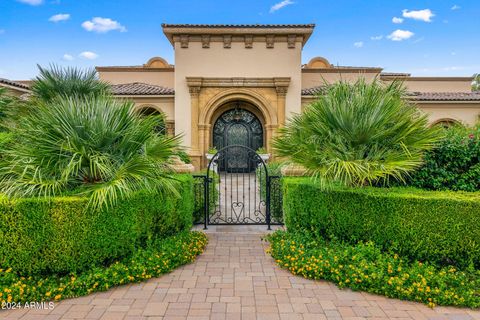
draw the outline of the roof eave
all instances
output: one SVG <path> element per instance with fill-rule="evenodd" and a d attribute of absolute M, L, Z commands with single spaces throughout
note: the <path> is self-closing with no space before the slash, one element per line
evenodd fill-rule
<path fill-rule="evenodd" d="M 304 36 L 303 45 L 307 42 L 313 32 L 315 24 L 298 25 L 295 27 L 290 27 L 287 25 L 277 25 L 276 27 L 257 25 L 250 27 L 240 26 L 236 27 L 232 26 L 220 26 L 212 25 L 211 27 L 201 26 L 186 26 L 166 24 L 162 24 L 162 29 L 164 34 L 172 45 L 173 47 L 175 42 L 173 38 L 174 35 L 220 35 L 226 34 L 231 35 L 263 35 L 267 34 L 272 35 L 287 35 L 291 34 L 302 35 Z"/>

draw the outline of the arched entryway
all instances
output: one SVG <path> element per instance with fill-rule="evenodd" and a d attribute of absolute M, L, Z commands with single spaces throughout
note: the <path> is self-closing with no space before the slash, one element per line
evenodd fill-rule
<path fill-rule="evenodd" d="M 147 105 L 143 105 L 138 107 L 137 106 L 136 110 L 139 114 L 145 117 L 154 117 L 157 123 L 157 124 L 154 129 L 156 133 L 163 134 L 167 134 L 165 116 L 163 112 L 158 110 L 153 106 Z"/>
<path fill-rule="evenodd" d="M 243 146 L 255 151 L 264 147 L 265 137 L 264 125 L 259 115 L 258 110 L 255 110 L 253 105 L 240 101 L 235 101 L 224 106 L 218 114 L 212 128 L 212 145 L 218 150 L 231 146 Z M 231 148 L 231 154 L 228 160 L 230 170 L 235 171 L 244 171 L 248 168 L 252 168 L 251 164 L 249 164 L 243 148 Z M 225 168 L 221 167 L 218 169 L 222 170 Z"/>

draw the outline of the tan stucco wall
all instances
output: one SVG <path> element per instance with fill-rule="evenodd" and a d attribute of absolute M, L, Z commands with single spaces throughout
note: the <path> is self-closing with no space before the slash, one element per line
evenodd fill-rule
<path fill-rule="evenodd" d="M 173 96 L 171 97 L 125 97 L 119 96 L 120 99 L 127 99 L 132 100 L 135 104 L 136 109 L 148 108 L 149 107 L 154 109 L 165 114 L 167 120 L 175 120 L 174 115 L 174 100 Z"/>
<path fill-rule="evenodd" d="M 467 77 L 463 78 L 440 78 L 427 78 L 415 77 L 413 78 L 406 78 L 404 83 L 408 91 L 417 92 L 470 92 L 472 79 Z"/>
<path fill-rule="evenodd" d="M 379 73 L 370 73 L 354 72 L 356 73 L 348 72 L 325 72 L 317 71 L 319 72 L 314 72 L 310 71 L 302 71 L 302 89 L 305 89 L 324 85 L 325 83 L 330 84 L 341 80 L 350 82 L 354 82 L 360 78 L 364 78 L 369 82 L 373 81 L 378 74 Z"/>
<path fill-rule="evenodd" d="M 434 123 L 440 120 L 455 120 L 460 122 L 466 125 L 474 125 L 478 121 L 480 113 L 480 103 L 465 103 L 459 102 L 457 103 L 417 103 L 417 106 L 423 111 L 427 113 L 429 117 L 430 123 Z"/>
<path fill-rule="evenodd" d="M 185 77 L 290 77 L 291 81 L 286 98 L 286 112 L 287 118 L 290 113 L 300 111 L 301 97 L 301 42 L 296 43 L 296 48 L 288 48 L 286 42 L 276 43 L 274 48 L 266 48 L 265 43 L 253 42 L 253 48 L 249 49 L 245 48 L 245 44 L 241 42 L 232 42 L 230 50 L 225 48 L 221 42 L 210 42 L 210 48 L 202 48 L 202 42 L 190 42 L 188 48 L 181 48 L 181 44 L 177 42 L 175 46 L 175 105 L 176 133 L 185 135 L 183 137 L 185 146 L 191 146 L 191 99 Z"/>
<path fill-rule="evenodd" d="M 0 82 L 0 87 L 2 87 L 6 88 L 8 94 L 12 96 L 19 97 L 23 95 L 28 93 L 28 91 L 23 89 L 18 89 L 15 87 L 1 83 Z"/>
<path fill-rule="evenodd" d="M 174 88 L 174 69 L 167 71 L 153 71 L 148 69 L 144 71 L 99 71 L 99 75 L 100 79 L 108 82 L 112 84 L 120 84 L 138 82 L 146 83 L 170 88 Z"/>
<path fill-rule="evenodd" d="M 466 125 L 474 125 L 479 120 L 480 112 L 480 102 L 440 102 L 416 102 L 417 107 L 428 115 L 429 121 L 432 124 L 442 120 L 455 120 Z M 314 97 L 304 97 L 302 99 L 302 108 L 315 100 Z"/>

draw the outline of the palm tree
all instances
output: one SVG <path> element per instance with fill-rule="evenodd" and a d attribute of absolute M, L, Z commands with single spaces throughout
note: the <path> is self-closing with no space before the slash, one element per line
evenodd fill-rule
<path fill-rule="evenodd" d="M 142 116 L 133 110 L 133 102 L 116 100 L 109 96 L 91 96 L 87 99 L 76 95 L 71 97 L 58 97 L 46 103 L 39 103 L 35 112 L 30 113 L 20 120 L 17 126 L 13 129 L 17 142 L 7 149 L 0 165 L 1 169 L 0 190 L 10 196 L 53 196 L 67 193 L 90 196 L 90 205 L 96 208 L 113 205 L 118 200 L 126 197 L 139 190 L 166 191 L 175 192 L 175 181 L 169 173 L 168 160 L 178 146 L 178 138 L 156 134 L 154 130 L 158 119 Z"/>
<path fill-rule="evenodd" d="M 104 95 L 110 92 L 110 88 L 108 83 L 98 80 L 97 74 L 94 69 L 90 69 L 84 70 L 71 67 L 64 68 L 56 65 L 51 65 L 50 68 L 44 68 L 38 65 L 39 71 L 39 76 L 32 82 L 31 89 L 33 98 L 48 103 L 57 97 L 84 96 L 99 96 Z"/>
<path fill-rule="evenodd" d="M 402 181 L 407 174 L 421 165 L 424 151 L 431 149 L 439 136 L 438 129 L 427 127 L 427 115 L 420 114 L 418 109 L 405 99 L 406 92 L 402 84 L 398 82 L 383 84 L 377 81 L 368 83 L 362 79 L 353 84 L 342 82 L 327 86 L 323 95 L 319 95 L 314 103 L 308 106 L 303 114 L 297 115 L 282 129 L 273 144 L 278 155 L 304 167 L 313 175 L 323 182 L 339 182 L 345 185 L 362 186 L 394 178 Z"/>

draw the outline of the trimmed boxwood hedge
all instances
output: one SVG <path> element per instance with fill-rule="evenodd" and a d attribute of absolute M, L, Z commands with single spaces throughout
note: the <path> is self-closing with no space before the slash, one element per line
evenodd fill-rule
<path fill-rule="evenodd" d="M 138 248 L 144 247 L 155 238 L 163 238 L 191 228 L 192 223 L 193 201 L 193 184 L 192 177 L 188 175 L 178 175 L 180 196 L 162 195 L 151 192 L 140 192 L 110 208 L 100 211 L 83 210 L 87 204 L 87 198 L 71 197 L 57 197 L 50 200 L 34 198 L 8 199 L 0 196 L 0 268 L 11 268 L 22 275 L 47 274 L 65 274 L 71 272 L 77 272 L 101 265 L 106 265 L 117 259 L 128 256 Z"/>
<path fill-rule="evenodd" d="M 306 232 L 328 239 L 336 239 L 350 243 L 356 243 L 360 241 L 372 241 L 385 250 L 389 250 L 414 260 L 428 261 L 438 264 L 465 267 L 469 266 L 480 267 L 480 193 L 475 193 L 440 191 L 426 191 L 410 188 L 350 188 L 334 187 L 324 190 L 310 178 L 284 178 L 283 186 L 285 223 L 290 232 Z"/>

